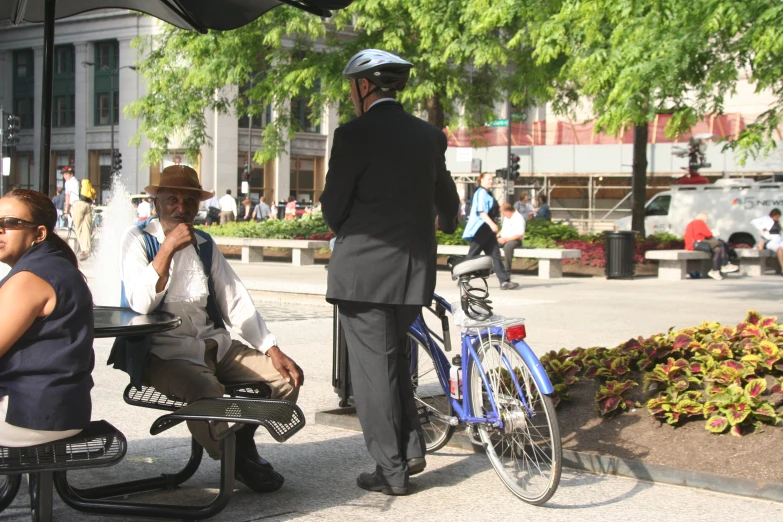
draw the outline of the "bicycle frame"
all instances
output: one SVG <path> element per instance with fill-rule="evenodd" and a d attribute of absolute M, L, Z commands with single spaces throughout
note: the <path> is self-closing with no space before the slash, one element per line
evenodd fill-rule
<path fill-rule="evenodd" d="M 453 314 L 451 305 L 435 293 L 434 297 L 435 309 L 426 307 L 441 320 L 444 330 L 444 337 L 440 337 L 428 328 L 422 316 L 417 317 L 410 329 L 411 334 L 422 344 L 427 346 L 433 359 L 440 384 L 460 422 L 470 424 L 488 423 L 500 429 L 504 426 L 492 393 L 488 395 L 492 410 L 481 417 L 471 415 L 469 403 L 464 402 L 471 396 L 467 378 L 462 378 L 462 400 L 451 398 L 448 378 L 451 366 L 447 357 L 433 338 L 441 342 L 448 352 L 451 346 L 447 313 Z M 461 355 L 463 368 L 468 368 L 471 361 L 475 364 L 486 390 L 492 388 L 483 367 L 480 363 L 476 348 L 481 342 L 481 337 L 490 336 L 501 340 L 505 334 L 501 327 L 484 328 L 475 334 L 461 333 Z M 526 363 L 531 372 L 535 384 L 541 393 L 550 394 L 554 392 L 553 386 L 540 362 L 525 340 L 511 341 L 505 340 L 515 348 Z M 417 367 L 418 351 L 411 351 L 411 369 Z M 505 355 L 501 359 L 507 371 L 513 375 L 514 371 Z M 524 403 L 524 396 L 519 383 L 514 379 L 518 394 Z M 529 414 L 534 415 L 533 411 L 528 409 Z"/>

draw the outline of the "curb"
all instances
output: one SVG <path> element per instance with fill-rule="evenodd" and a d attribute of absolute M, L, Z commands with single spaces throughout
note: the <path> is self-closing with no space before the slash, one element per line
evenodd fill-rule
<path fill-rule="evenodd" d="M 650 464 L 633 460 L 563 449 L 563 465 L 568 468 L 589 473 L 622 477 L 647 482 L 697 488 L 721 493 L 772 501 L 783 502 L 783 484 L 731 477 L 710 473 L 683 469 L 657 464 Z M 361 431 L 359 421 L 355 414 L 355 408 L 340 408 L 331 410 L 319 411 L 315 413 L 315 423 L 355 431 Z M 463 429 L 455 432 L 447 446 L 455 447 L 474 452 L 483 452 L 483 448 L 473 444 Z"/>

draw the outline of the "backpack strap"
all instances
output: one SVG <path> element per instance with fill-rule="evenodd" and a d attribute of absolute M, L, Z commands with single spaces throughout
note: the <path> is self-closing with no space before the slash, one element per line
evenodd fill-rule
<path fill-rule="evenodd" d="M 150 223 L 152 219 L 158 219 L 153 217 L 146 220 L 136 225 L 140 232 L 144 240 L 147 260 L 151 262 L 157 254 L 160 248 L 160 243 L 157 238 L 145 231 L 146 226 Z M 121 288 L 120 305 L 123 307 L 128 308 L 131 307 L 127 298 L 124 286 L 124 282 L 121 281 Z M 154 311 L 160 311 L 162 308 L 164 300 L 162 299 L 160 303 Z"/>

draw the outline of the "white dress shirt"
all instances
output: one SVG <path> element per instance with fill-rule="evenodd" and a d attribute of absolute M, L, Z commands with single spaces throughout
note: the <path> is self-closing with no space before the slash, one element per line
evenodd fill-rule
<path fill-rule="evenodd" d="M 502 227 L 500 235 L 501 238 L 508 238 L 521 235 L 524 236 L 526 228 L 526 222 L 524 218 L 520 213 L 515 211 L 511 218 L 503 217 Z"/>
<path fill-rule="evenodd" d="M 64 187 L 64 195 L 70 195 L 69 205 L 73 205 L 75 202 L 80 200 L 79 195 L 80 192 L 79 187 L 79 181 L 73 175 L 69 180 L 65 182 Z"/>
<path fill-rule="evenodd" d="M 235 216 L 238 214 L 237 205 L 236 201 L 230 194 L 226 194 L 220 198 L 219 202 L 221 211 L 226 212 L 233 212 Z"/>
<path fill-rule="evenodd" d="M 182 324 L 175 329 L 152 336 L 152 353 L 163 359 L 181 359 L 204 365 L 205 340 L 212 339 L 218 343 L 218 360 L 221 360 L 231 345 L 231 335 L 226 329 L 216 328 L 208 316 L 206 309 L 208 290 L 206 274 L 195 248 L 188 247 L 175 253 L 172 260 L 167 284 L 162 292 L 156 292 L 156 285 L 159 277 L 151 262 L 147 260 L 145 242 L 141 231 L 135 225 L 125 233 L 122 243 L 121 274 L 126 296 L 132 309 L 139 313 L 151 313 L 163 299 L 162 310 L 173 314 L 181 318 Z M 217 247 L 213 243 L 211 274 L 216 301 L 225 325 L 243 341 L 251 347 L 264 353 L 270 348 L 277 345 L 276 337 L 269 331 L 246 289 Z M 165 236 L 159 220 L 153 220 L 143 229 L 163 243 Z M 200 236 L 196 236 L 199 246 L 207 241 Z"/>
<path fill-rule="evenodd" d="M 142 200 L 138 205 L 137 209 L 137 213 L 138 217 L 144 219 L 148 218 L 151 214 L 151 204 L 145 200 Z"/>

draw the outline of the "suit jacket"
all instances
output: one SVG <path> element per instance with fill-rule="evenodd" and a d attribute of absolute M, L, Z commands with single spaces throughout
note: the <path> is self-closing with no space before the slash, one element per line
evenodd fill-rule
<path fill-rule="evenodd" d="M 435 284 L 436 258 L 435 219 L 437 215 L 441 229 L 450 234 L 456 229 L 459 200 L 455 184 L 445 166 L 446 137 L 441 130 L 407 113 L 398 103 L 383 102 L 374 106 L 364 115 L 336 129 L 325 187 L 320 199 L 325 220 L 336 235 L 335 247 L 329 264 L 327 301 L 344 300 L 374 303 L 422 305 L 431 303 Z"/>

